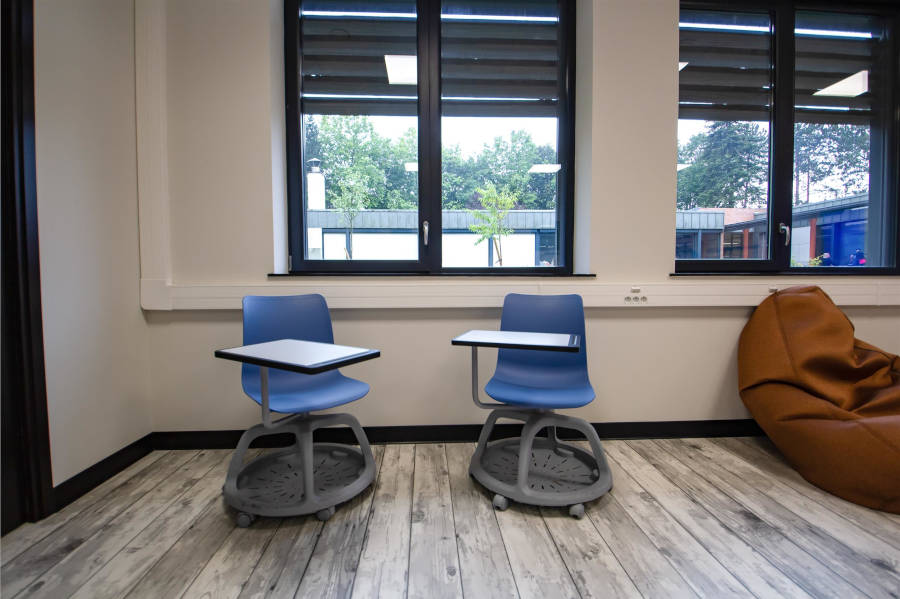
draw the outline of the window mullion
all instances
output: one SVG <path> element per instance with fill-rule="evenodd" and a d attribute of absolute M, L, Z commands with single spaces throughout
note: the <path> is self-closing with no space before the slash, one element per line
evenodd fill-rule
<path fill-rule="evenodd" d="M 419 105 L 419 185 L 420 261 L 427 271 L 438 272 L 441 266 L 441 178 L 440 129 L 440 0 L 417 0 L 418 23 L 418 83 Z M 428 244 L 425 245 L 424 222 L 428 222 Z"/>
<path fill-rule="evenodd" d="M 794 80 L 795 50 L 794 30 L 795 16 L 793 8 L 782 2 L 774 11 L 774 93 L 770 195 L 770 212 L 769 225 L 770 255 L 777 270 L 786 270 L 790 265 L 790 247 L 787 235 L 780 231 L 781 224 L 792 227 L 792 192 L 794 145 Z"/>
<path fill-rule="evenodd" d="M 303 206 L 301 141 L 300 128 L 302 120 L 300 114 L 300 93 L 302 81 L 299 76 L 300 46 L 299 0 L 284 0 L 284 31 L 286 130 L 286 175 L 287 215 L 289 224 L 288 255 L 288 268 L 291 272 L 298 269 L 305 257 L 304 249 L 306 244 Z"/>

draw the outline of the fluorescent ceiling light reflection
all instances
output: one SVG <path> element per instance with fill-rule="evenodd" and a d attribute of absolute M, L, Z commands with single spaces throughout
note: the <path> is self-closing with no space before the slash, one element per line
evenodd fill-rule
<path fill-rule="evenodd" d="M 408 96 L 376 95 L 364 95 L 342 94 L 312 93 L 303 93 L 301 97 L 311 99 L 330 99 L 353 100 L 416 100 L 418 96 Z"/>
<path fill-rule="evenodd" d="M 473 15 L 451 14 L 441 14 L 441 20 L 448 20 L 473 21 L 499 21 L 522 22 L 543 22 L 554 23 L 559 21 L 558 17 L 521 16 L 507 15 Z"/>
<path fill-rule="evenodd" d="M 839 31 L 833 30 L 825 30 L 802 28 L 795 29 L 795 33 L 799 35 L 823 37 L 848 38 L 859 39 L 870 39 L 873 37 L 872 33 L 868 32 Z"/>
<path fill-rule="evenodd" d="M 729 24 L 702 23 L 680 22 L 679 27 L 683 29 L 732 31 L 737 32 L 764 33 L 770 32 L 770 28 L 765 26 L 737 25 Z M 866 39 L 870 39 L 874 36 L 869 32 L 826 30 L 803 28 L 795 28 L 795 34 L 803 36 L 830 37 L 835 38 Z"/>
<path fill-rule="evenodd" d="M 851 97 L 856 97 L 869 91 L 868 82 L 869 70 L 862 70 L 833 84 L 813 93 L 816 96 Z"/>
<path fill-rule="evenodd" d="M 417 85 L 417 59 L 415 55 L 384 55 L 385 64 L 389 83 L 393 85 Z"/>
<path fill-rule="evenodd" d="M 689 63 L 687 62 L 679 62 L 678 65 L 678 70 L 680 71 L 684 69 Z"/>
<path fill-rule="evenodd" d="M 410 19 L 414 19 L 417 17 L 416 13 L 401 13 L 397 12 L 389 13 L 385 12 L 363 11 L 335 11 L 313 10 L 304 10 L 300 12 L 301 17 L 305 16 L 320 17 L 341 17 L 364 18 Z"/>
<path fill-rule="evenodd" d="M 691 164 L 684 163 L 681 163 L 677 164 L 677 171 L 680 171 L 687 168 L 691 166 Z"/>
<path fill-rule="evenodd" d="M 527 171 L 530 173 L 544 173 L 549 174 L 558 172 L 561 168 L 561 164 L 535 164 Z"/>
<path fill-rule="evenodd" d="M 418 172 L 418 163 L 416 162 L 405 162 L 404 165 L 405 171 L 410 172 Z"/>
<path fill-rule="evenodd" d="M 851 112 L 851 109 L 847 107 L 823 106 L 809 105 L 797 105 L 794 109 L 807 110 L 825 111 L 838 112 L 843 112 L 847 113 Z"/>
<path fill-rule="evenodd" d="M 362 11 L 301 10 L 300 17 L 348 18 L 394 19 L 417 19 L 417 13 Z M 491 21 L 524 22 L 555 23 L 559 21 L 559 17 L 546 16 L 486 15 L 441 14 L 441 20 L 470 21 Z"/>
<path fill-rule="evenodd" d="M 467 101 L 490 102 L 539 102 L 543 100 L 536 98 L 499 97 L 474 97 L 452 96 L 442 96 L 440 100 L 453 101 Z"/>
<path fill-rule="evenodd" d="M 680 22 L 679 27 L 683 29 L 716 30 L 743 32 L 753 32 L 768 33 L 771 29 L 768 27 L 760 26 L 738 25 L 722 24 L 702 23 Z"/>

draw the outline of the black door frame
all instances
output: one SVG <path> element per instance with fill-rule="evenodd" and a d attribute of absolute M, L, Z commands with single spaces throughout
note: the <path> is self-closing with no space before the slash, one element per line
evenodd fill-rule
<path fill-rule="evenodd" d="M 43 342 L 35 158 L 34 60 L 33 0 L 2 0 L 2 100 L 3 104 L 2 141 L 2 381 L 4 433 L 13 435 L 13 439 L 4 439 L 4 450 L 11 449 L 21 467 L 16 469 L 20 519 L 11 517 L 2 521 L 2 532 L 6 533 L 23 521 L 33 521 L 49 515 L 53 509 L 50 449 Z M 3 494 L 4 512 L 8 501 L 12 501 L 5 489 Z"/>

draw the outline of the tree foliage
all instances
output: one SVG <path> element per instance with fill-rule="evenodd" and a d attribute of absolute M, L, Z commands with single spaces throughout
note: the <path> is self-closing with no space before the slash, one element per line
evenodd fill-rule
<path fill-rule="evenodd" d="M 679 147 L 678 162 L 688 166 L 678 171 L 677 206 L 683 210 L 703 207 L 724 208 L 755 208 L 764 206 L 768 200 L 769 154 L 769 136 L 764 126 L 753 122 L 717 121 L 708 123 L 705 131 L 693 136 L 687 143 Z M 794 131 L 793 201 L 795 205 L 809 202 L 813 196 L 829 198 L 864 192 L 868 189 L 869 155 L 869 127 L 849 124 L 823 124 L 797 122 Z"/>
<path fill-rule="evenodd" d="M 337 208 L 337 202 L 344 192 L 341 183 L 351 175 L 361 181 L 367 192 L 363 209 L 415 209 L 418 205 L 418 177 L 416 172 L 406 170 L 404 164 L 418 162 L 417 131 L 412 127 L 394 139 L 378 134 L 368 116 L 315 116 L 305 115 L 304 120 L 304 159 L 319 158 L 326 183 L 326 208 Z M 533 164 L 552 164 L 557 162 L 555 149 L 548 145 L 537 145 L 527 131 L 513 131 L 508 138 L 498 137 L 484 146 L 476 156 L 465 156 L 458 146 L 443 147 L 442 152 L 442 205 L 444 209 L 481 209 L 479 190 L 492 184 L 498 189 L 508 190 L 516 198 L 515 209 L 555 209 L 557 200 L 557 176 L 552 173 L 528 173 Z"/>
<path fill-rule="evenodd" d="M 689 142 L 679 149 L 679 163 L 691 165 L 678 172 L 678 208 L 685 209 L 704 207 L 739 207 L 744 208 L 764 204 L 766 200 L 768 153 L 768 140 L 765 131 L 755 123 L 731 121 L 717 121 L 709 124 L 706 131 L 692 137 Z"/>
<path fill-rule="evenodd" d="M 365 209 L 367 199 L 371 193 L 371 189 L 368 185 L 369 180 L 366 172 L 351 165 L 345 172 L 342 178 L 337 182 L 337 192 L 332 199 L 333 207 L 341 211 L 346 220 L 350 241 L 346 250 L 348 259 L 352 259 L 352 239 L 355 219 L 360 211 Z"/>
<path fill-rule="evenodd" d="M 868 127 L 849 124 L 834 124 L 796 123 L 794 130 L 794 173 L 793 200 L 795 205 L 809 202 L 814 190 L 836 197 L 864 192 L 868 187 L 870 135 Z"/>
<path fill-rule="evenodd" d="M 489 241 L 493 243 L 498 265 L 502 266 L 503 262 L 502 255 L 502 237 L 510 235 L 513 231 L 503 225 L 503 221 L 507 214 L 518 202 L 518 197 L 515 192 L 506 187 L 499 191 L 493 183 L 488 183 L 484 189 L 476 190 L 480 198 L 480 203 L 483 210 L 470 212 L 479 222 L 469 226 L 470 231 L 479 235 L 475 243 L 477 245 L 484 241 Z"/>

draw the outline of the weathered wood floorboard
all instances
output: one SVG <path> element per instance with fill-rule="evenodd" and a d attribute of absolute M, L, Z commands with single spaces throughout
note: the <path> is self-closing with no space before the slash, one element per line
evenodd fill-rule
<path fill-rule="evenodd" d="M 362 494 L 343 505 L 324 523 L 311 516 L 259 519 L 248 529 L 237 528 L 220 492 L 231 451 L 169 451 L 150 454 L 49 519 L 14 530 L 1 541 L 0 593 L 3 597 L 112 598 L 202 597 L 230 599 L 363 597 L 548 599 L 560 597 L 685 598 L 701 597 L 796 598 L 897 597 L 900 586 L 900 517 L 846 503 L 805 482 L 763 438 L 605 441 L 614 481 L 613 491 L 587 505 L 584 519 L 571 519 L 565 509 L 524 506 L 513 502 L 504 513 L 493 510 L 491 494 L 467 474 L 474 447 L 471 443 L 374 446 L 378 477 Z"/>

